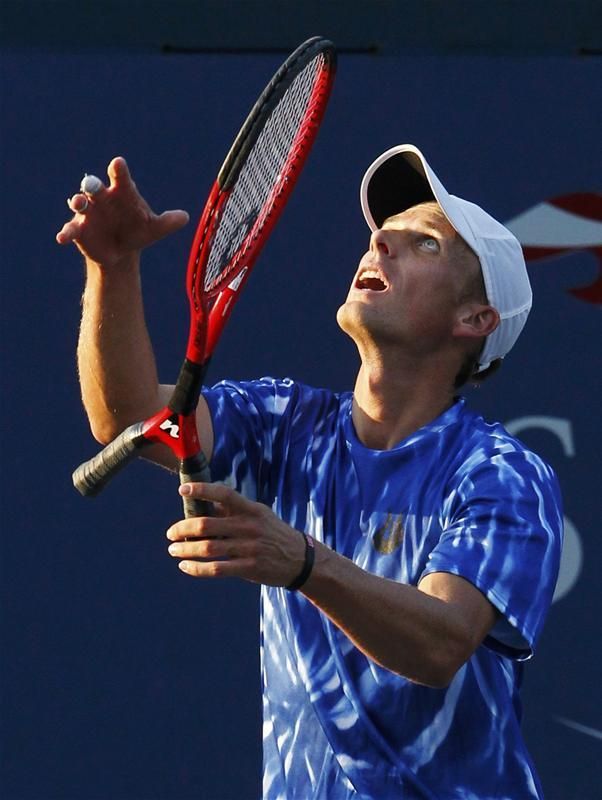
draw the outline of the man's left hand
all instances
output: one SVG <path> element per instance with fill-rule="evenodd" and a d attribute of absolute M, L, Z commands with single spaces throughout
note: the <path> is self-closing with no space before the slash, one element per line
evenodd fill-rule
<path fill-rule="evenodd" d="M 168 529 L 167 538 L 173 543 L 168 547 L 170 555 L 181 560 L 178 566 L 185 574 L 199 578 L 237 577 L 254 582 L 274 586 L 288 586 L 297 576 L 303 567 L 305 547 L 303 535 L 280 520 L 266 505 L 248 500 L 232 489 L 220 484 L 189 483 L 180 487 L 180 494 L 209 501 L 214 505 L 216 516 L 190 518 L 179 521 Z"/>

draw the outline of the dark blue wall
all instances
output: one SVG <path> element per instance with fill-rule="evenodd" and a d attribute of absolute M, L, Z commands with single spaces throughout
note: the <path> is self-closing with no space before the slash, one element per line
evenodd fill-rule
<path fill-rule="evenodd" d="M 71 469 L 96 451 L 81 408 L 74 361 L 83 273 L 76 252 L 55 246 L 54 237 L 66 216 L 65 198 L 74 192 L 84 171 L 102 175 L 111 156 L 125 154 L 142 191 L 156 208 L 185 207 L 196 217 L 233 134 L 279 60 L 276 56 L 18 55 L 3 57 L 2 189 L 2 644 L 2 789 L 7 800 L 178 800 L 258 797 L 260 767 L 257 590 L 241 583 L 201 584 L 182 576 L 166 553 L 164 531 L 181 513 L 173 477 L 144 463 L 133 464 L 96 500 L 83 500 L 71 488 Z M 552 196 L 600 188 L 600 68 L 595 62 L 565 59 L 381 58 L 343 56 L 327 120 L 309 164 L 220 345 L 212 377 L 290 376 L 339 389 L 353 385 L 355 350 L 338 331 L 333 318 L 368 239 L 357 197 L 363 168 L 383 149 L 406 140 L 421 146 L 448 187 L 506 220 Z M 506 421 L 543 416 L 520 434 L 555 466 L 563 486 L 571 539 L 565 594 L 556 603 L 525 685 L 526 732 L 550 800 L 593 800 L 599 787 L 602 714 L 599 689 L 600 437 L 600 307 L 568 295 L 567 288 L 593 282 L 598 268 L 593 255 L 582 253 L 531 265 L 536 304 L 524 336 L 500 374 L 470 399 L 488 415 Z M 147 252 L 144 269 L 148 317 L 163 381 L 175 379 L 186 337 L 185 264 L 193 226 Z M 560 420 L 575 452 L 562 446 Z"/>

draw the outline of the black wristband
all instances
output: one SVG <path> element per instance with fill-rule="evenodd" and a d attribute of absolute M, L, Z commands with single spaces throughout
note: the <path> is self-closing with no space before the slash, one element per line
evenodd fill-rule
<path fill-rule="evenodd" d="M 297 578 L 285 588 L 290 591 L 295 591 L 302 587 L 309 577 L 313 568 L 315 555 L 314 540 L 307 534 L 301 533 L 305 540 L 304 564 Z"/>

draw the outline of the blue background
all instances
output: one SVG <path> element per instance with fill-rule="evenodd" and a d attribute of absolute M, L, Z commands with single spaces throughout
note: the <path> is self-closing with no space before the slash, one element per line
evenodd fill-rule
<path fill-rule="evenodd" d="M 160 800 L 257 798 L 260 776 L 260 697 L 258 667 L 257 588 L 236 582 L 200 583 L 185 578 L 167 555 L 164 531 L 181 514 L 175 479 L 159 469 L 137 461 L 94 501 L 80 498 L 71 486 L 71 469 L 97 451 L 81 407 L 74 359 L 84 274 L 76 250 L 58 248 L 53 239 L 67 215 L 65 199 L 75 191 L 84 172 L 103 175 L 111 156 L 125 155 L 140 188 L 156 210 L 182 206 L 196 218 L 226 150 L 260 89 L 282 59 L 271 55 L 62 55 L 5 53 L 2 65 L 2 433 L 2 794 L 11 800 Z M 358 203 L 359 182 L 366 166 L 384 149 L 406 140 L 421 147 L 450 191 L 478 202 L 503 221 L 552 196 L 600 188 L 600 67 L 593 61 L 566 58 L 380 57 L 342 55 L 331 106 L 310 161 L 219 346 L 210 378 L 284 375 L 337 389 L 352 387 L 357 361 L 353 345 L 338 331 L 334 318 L 369 237 Z M 556 435 L 531 428 L 520 435 L 555 467 L 563 486 L 566 513 L 578 532 L 584 558 L 575 584 L 553 607 L 535 661 L 528 667 L 525 690 L 525 731 L 549 800 L 588 800 L 599 795 L 602 728 L 599 671 L 601 655 L 598 575 L 600 560 L 600 308 L 573 298 L 566 290 L 595 280 L 596 259 L 584 253 L 530 265 L 536 303 L 525 333 L 500 374 L 469 398 L 485 415 L 505 421 L 535 415 L 568 420 L 576 454 L 568 457 Z M 174 382 L 187 336 L 184 270 L 194 224 L 144 255 L 144 284 L 148 321 L 163 381 Z M 568 726 L 562 719 L 588 727 L 589 732 Z"/>

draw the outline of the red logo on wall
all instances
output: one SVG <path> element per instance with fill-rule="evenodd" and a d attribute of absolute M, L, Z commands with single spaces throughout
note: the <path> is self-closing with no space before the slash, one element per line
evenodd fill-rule
<path fill-rule="evenodd" d="M 574 296 L 589 303 L 602 304 L 602 193 L 574 193 L 560 196 L 534 206 L 506 223 L 507 227 L 514 233 L 523 247 L 525 258 L 529 262 L 552 257 L 556 257 L 582 251 L 590 252 L 598 261 L 598 272 L 595 281 L 590 285 L 569 290 Z"/>

